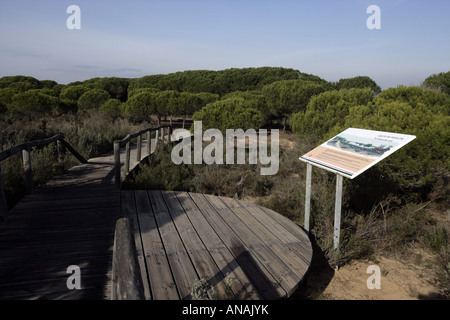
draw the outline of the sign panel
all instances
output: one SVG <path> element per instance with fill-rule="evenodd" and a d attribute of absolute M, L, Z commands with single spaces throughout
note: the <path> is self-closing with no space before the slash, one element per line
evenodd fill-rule
<path fill-rule="evenodd" d="M 300 157 L 300 160 L 307 162 L 332 172 L 340 174 L 348 178 L 352 179 L 416 138 L 416 136 L 394 133 L 353 128 L 349 128 L 326 142 Z"/>

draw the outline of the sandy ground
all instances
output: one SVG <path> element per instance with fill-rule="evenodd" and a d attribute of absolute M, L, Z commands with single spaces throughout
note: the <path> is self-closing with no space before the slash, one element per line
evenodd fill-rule
<path fill-rule="evenodd" d="M 410 300 L 433 299 L 450 299 L 449 294 L 444 292 L 445 289 L 435 283 L 435 275 L 426 257 L 421 263 L 408 260 L 414 260 L 412 256 L 407 260 L 394 257 L 381 256 L 372 261 L 354 261 L 337 269 L 331 268 L 322 258 L 313 262 L 310 272 L 302 285 L 291 299 L 345 300 Z M 372 265 L 378 266 L 380 271 L 380 288 L 369 289 L 367 283 L 374 284 L 373 278 L 374 272 L 368 272 L 368 267 Z"/>
<path fill-rule="evenodd" d="M 434 284 L 433 273 L 430 268 L 422 265 L 415 265 L 399 259 L 388 257 L 380 257 L 377 262 L 371 261 L 362 262 L 360 261 L 355 261 L 335 271 L 334 276 L 320 298 L 329 299 L 373 300 L 405 300 L 426 299 L 443 298 L 438 287 Z M 369 289 L 367 283 L 369 280 L 369 285 L 375 283 L 372 275 L 376 275 L 374 271 L 367 273 L 369 265 L 377 265 L 380 270 L 380 289 L 373 288 Z"/>

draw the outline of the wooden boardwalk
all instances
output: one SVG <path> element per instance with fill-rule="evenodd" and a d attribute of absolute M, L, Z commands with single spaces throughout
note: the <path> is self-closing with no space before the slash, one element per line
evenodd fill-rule
<path fill-rule="evenodd" d="M 120 189 L 114 182 L 114 157 L 112 152 L 99 157 L 91 159 L 85 164 L 78 165 L 70 169 L 63 175 L 56 177 L 42 188 L 35 190 L 33 194 L 25 196 L 9 213 L 5 221 L 0 222 L 0 299 L 110 299 L 112 252 L 113 247 L 115 222 L 121 216 Z M 66 282 L 73 273 L 67 273 L 67 268 L 73 264 L 80 268 L 81 289 L 68 290 Z M 138 163 L 136 156 L 136 146 L 131 146 L 131 169 Z M 125 150 L 121 150 L 121 160 L 124 164 Z M 156 147 L 155 139 L 152 140 L 152 153 Z M 122 169 L 122 177 L 126 174 Z"/>
<path fill-rule="evenodd" d="M 288 219 L 269 209 L 234 199 L 194 193 L 166 191 L 122 191 L 122 205 L 125 217 L 129 218 L 134 235 L 137 253 L 144 286 L 145 298 L 159 300 L 193 299 L 192 290 L 202 280 L 208 284 L 208 299 L 276 299 L 288 297 L 295 291 L 308 270 L 312 256 L 311 243 L 304 231 Z"/>
<path fill-rule="evenodd" d="M 131 221 L 146 298 L 160 300 L 192 299 L 191 290 L 200 278 L 215 288 L 208 290 L 209 298 L 264 299 L 277 299 L 290 296 L 299 285 L 308 269 L 312 255 L 311 243 L 303 230 L 288 219 L 269 209 L 232 199 L 192 193 L 163 191 L 121 191 L 115 183 L 114 156 L 112 152 L 69 169 L 64 175 L 55 178 L 45 186 L 24 197 L 9 213 L 5 221 L 0 222 L 0 300 L 14 300 L 43 299 L 52 300 L 67 299 L 102 300 L 111 298 L 112 261 L 115 223 L 120 217 L 127 216 Z M 74 265 L 80 268 L 81 289 L 69 289 L 66 282 L 72 275 L 68 268 Z M 139 163 L 135 146 L 131 146 L 130 168 Z M 125 150 L 121 150 L 121 163 L 125 162 Z M 156 147 L 156 143 L 152 143 L 152 153 Z"/>

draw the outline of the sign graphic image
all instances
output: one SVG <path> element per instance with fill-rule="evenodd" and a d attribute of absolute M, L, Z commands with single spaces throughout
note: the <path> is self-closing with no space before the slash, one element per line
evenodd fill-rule
<path fill-rule="evenodd" d="M 341 174 L 346 177 L 352 179 L 402 147 L 416 138 L 415 136 L 411 135 L 369 130 L 353 128 L 349 128 L 299 158 L 304 161 L 332 172 Z"/>

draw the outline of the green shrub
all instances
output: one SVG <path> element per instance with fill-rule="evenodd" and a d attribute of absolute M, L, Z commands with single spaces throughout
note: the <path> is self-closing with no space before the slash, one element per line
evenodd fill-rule
<path fill-rule="evenodd" d="M 86 92 L 90 89 L 83 85 L 68 85 L 68 86 L 63 87 L 60 93 L 60 99 L 65 100 L 71 100 L 77 102 L 80 97 Z"/>
<path fill-rule="evenodd" d="M 381 93 L 381 89 L 376 83 L 376 82 L 369 77 L 367 76 L 358 76 L 356 77 L 344 79 L 340 79 L 336 84 L 336 89 L 340 90 L 341 89 L 361 88 L 360 89 L 366 88 L 370 88 L 373 92 L 377 93 Z"/>
<path fill-rule="evenodd" d="M 100 113 L 112 118 L 116 118 L 120 117 L 123 112 L 123 104 L 120 100 L 116 99 L 108 99 L 107 101 L 100 106 L 99 111 Z"/>
<path fill-rule="evenodd" d="M 433 252 L 438 254 L 443 249 L 447 248 L 449 245 L 449 236 L 447 230 L 443 227 L 436 227 L 426 233 L 423 238 L 424 244 L 427 248 L 428 248 Z"/>
<path fill-rule="evenodd" d="M 285 129 L 288 120 L 293 113 L 304 111 L 309 102 L 312 97 L 321 93 L 327 90 L 326 86 L 312 81 L 294 80 L 285 80 L 283 81 L 278 81 L 265 86 L 262 88 L 262 92 L 265 97 L 271 113 L 277 118 L 283 120 L 283 128 Z"/>
<path fill-rule="evenodd" d="M 109 93 L 105 90 L 101 89 L 92 89 L 82 94 L 78 100 L 78 106 L 79 110 L 85 111 L 88 110 L 98 110 L 102 104 L 106 102 L 110 97 Z"/>
<path fill-rule="evenodd" d="M 126 103 L 125 112 L 126 115 L 131 118 L 134 122 L 139 121 L 149 120 L 151 115 L 156 113 L 157 103 L 157 93 L 155 92 L 146 91 L 135 94 L 130 97 Z"/>
<path fill-rule="evenodd" d="M 305 136 L 314 135 L 321 139 L 325 137 L 334 126 L 343 124 L 345 118 L 349 113 L 351 107 L 366 105 L 373 99 L 373 91 L 367 88 L 365 89 L 347 89 L 324 92 L 312 97 L 305 110 L 297 113 L 294 113 L 290 122 L 293 132 Z"/>
<path fill-rule="evenodd" d="M 11 111 L 25 114 L 30 113 L 50 113 L 58 107 L 59 103 L 59 99 L 53 96 L 48 95 L 39 91 L 41 90 L 31 90 L 23 92 L 17 94 L 12 97 L 12 103 L 9 107 Z"/>
<path fill-rule="evenodd" d="M 2 103 L 7 106 L 7 105 L 11 104 L 13 100 L 12 99 L 15 94 L 19 93 L 19 91 L 9 88 L 0 88 L 0 103 Z"/>
<path fill-rule="evenodd" d="M 242 98 L 230 98 L 221 100 L 211 103 L 193 115 L 193 119 L 197 121 L 202 121 L 204 131 L 210 128 L 215 128 L 224 132 L 228 129 L 241 129 L 246 130 L 250 128 L 258 129 L 262 126 L 264 119 L 262 113 L 257 109 L 253 107 L 252 103 Z"/>
<path fill-rule="evenodd" d="M 450 94 L 450 71 L 446 72 L 447 73 L 442 72 L 438 74 L 434 74 L 425 79 L 424 83 L 423 81 L 423 86 L 426 88 L 435 89 L 439 90 L 447 94 Z"/>

